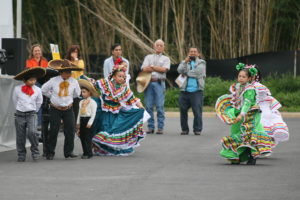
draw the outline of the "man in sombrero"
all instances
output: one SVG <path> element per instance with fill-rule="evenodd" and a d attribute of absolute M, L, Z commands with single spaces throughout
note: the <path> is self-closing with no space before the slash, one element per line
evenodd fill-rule
<path fill-rule="evenodd" d="M 40 107 L 43 101 L 42 93 L 40 88 L 35 85 L 37 79 L 45 75 L 45 69 L 40 67 L 27 69 L 16 75 L 13 79 L 19 80 L 24 82 L 24 83 L 15 87 L 13 93 L 13 101 L 15 105 L 16 109 L 15 117 L 16 137 L 16 144 L 18 155 L 18 162 L 24 162 L 26 159 L 26 138 L 28 138 L 31 144 L 31 148 L 30 148 L 33 160 L 37 160 L 39 158 L 38 139 L 35 132 L 36 128 L 36 114 Z"/>
<path fill-rule="evenodd" d="M 72 108 L 73 102 L 73 98 L 80 97 L 81 90 L 77 80 L 71 77 L 71 71 L 81 71 L 82 69 L 67 60 L 53 60 L 49 62 L 49 67 L 59 71 L 60 75 L 52 78 L 42 86 L 42 93 L 50 99 L 50 129 L 48 141 L 49 141 L 48 150 L 46 157 L 47 160 L 53 160 L 55 154 L 55 150 L 59 128 L 62 119 L 64 126 L 64 134 L 65 138 L 64 145 L 64 158 L 74 158 L 78 156 L 73 153 L 74 145 L 75 124 L 75 120 L 74 113 Z"/>

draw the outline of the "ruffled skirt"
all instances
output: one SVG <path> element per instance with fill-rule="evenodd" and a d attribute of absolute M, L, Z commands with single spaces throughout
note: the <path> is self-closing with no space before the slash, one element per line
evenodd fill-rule
<path fill-rule="evenodd" d="M 266 103 L 261 103 L 260 106 L 262 113 L 261 121 L 267 134 L 271 137 L 272 137 L 276 145 L 280 142 L 287 141 L 289 138 L 289 131 L 286 123 L 284 122 L 280 113 L 278 110 L 271 110 L 269 105 Z"/>
<path fill-rule="evenodd" d="M 249 159 L 249 151 L 254 158 L 266 156 L 271 154 L 273 145 L 272 138 L 268 136 L 265 132 L 261 123 L 261 117 L 260 110 L 256 109 L 253 109 L 246 114 L 243 120 L 237 123 L 233 124 L 234 119 L 240 114 L 240 111 L 232 107 L 231 102 L 230 104 L 231 96 L 229 95 L 223 95 L 217 100 L 215 109 L 216 107 L 217 116 L 224 122 L 231 125 L 231 132 L 230 136 L 226 136 L 221 139 L 222 146 L 222 150 L 220 151 L 220 155 L 232 161 L 236 161 L 243 162 Z"/>
<path fill-rule="evenodd" d="M 135 152 L 135 148 L 139 146 L 141 141 L 146 135 L 143 129 L 143 123 L 144 109 L 132 109 L 126 111 L 121 109 L 118 114 L 114 114 L 110 112 L 98 111 L 96 119 L 94 128 L 97 132 L 92 139 L 94 150 L 95 155 L 127 156 Z"/>

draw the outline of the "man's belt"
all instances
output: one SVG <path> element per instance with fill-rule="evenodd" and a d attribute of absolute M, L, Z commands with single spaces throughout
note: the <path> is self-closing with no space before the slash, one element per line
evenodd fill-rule
<path fill-rule="evenodd" d="M 158 78 L 152 77 L 151 80 L 151 82 L 159 82 L 167 80 L 164 78 Z"/>
<path fill-rule="evenodd" d="M 56 109 L 58 110 L 65 111 L 71 108 L 73 104 L 71 104 L 67 106 L 57 106 L 51 103 L 50 105 Z"/>

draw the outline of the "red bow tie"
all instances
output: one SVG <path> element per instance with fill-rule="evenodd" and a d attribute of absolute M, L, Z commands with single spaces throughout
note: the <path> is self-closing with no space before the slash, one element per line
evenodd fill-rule
<path fill-rule="evenodd" d="M 24 85 L 23 87 L 22 85 L 22 92 L 30 96 L 34 94 L 34 91 L 31 86 Z"/>

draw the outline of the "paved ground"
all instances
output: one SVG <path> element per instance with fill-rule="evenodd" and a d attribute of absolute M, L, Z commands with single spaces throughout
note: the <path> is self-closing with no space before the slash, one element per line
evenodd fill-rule
<path fill-rule="evenodd" d="M 299 118 L 286 118 L 292 136 L 289 142 L 283 143 L 276 148 L 272 157 L 258 160 L 258 164 L 254 166 L 241 165 L 237 166 L 230 165 L 217 155 L 220 148 L 219 141 L 221 137 L 229 133 L 229 127 L 223 124 L 217 119 L 213 117 L 207 117 L 203 120 L 205 124 L 203 135 L 199 136 L 190 135 L 186 136 L 179 136 L 179 118 L 167 118 L 166 135 L 148 135 L 135 154 L 129 157 L 95 157 L 90 160 L 67 160 L 63 158 L 61 141 L 58 146 L 57 155 L 53 161 L 41 160 L 32 163 L 30 156 L 25 163 L 16 163 L 16 151 L 8 151 L 0 153 L 0 200 L 51 200 L 55 199 L 72 200 L 82 199 L 117 200 L 220 200 L 300 200 L 300 149 Z M 82 153 L 77 139 L 75 153 Z"/>

